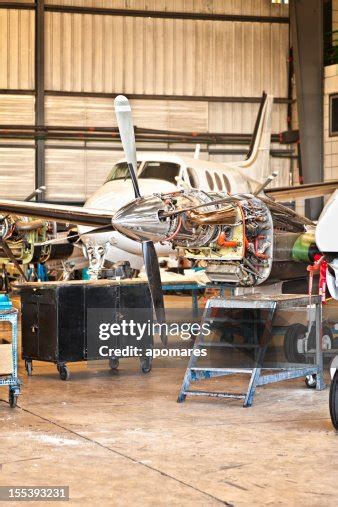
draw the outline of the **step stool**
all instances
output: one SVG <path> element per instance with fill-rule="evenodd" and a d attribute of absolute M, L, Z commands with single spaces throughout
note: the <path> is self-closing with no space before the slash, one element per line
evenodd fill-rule
<path fill-rule="evenodd" d="M 268 314 L 260 342 L 256 344 L 237 344 L 206 342 L 203 336 L 199 334 L 192 349 L 214 347 L 250 348 L 256 350 L 254 368 L 227 368 L 197 367 L 198 357 L 192 352 L 184 377 L 177 401 L 182 403 L 188 396 L 206 396 L 239 399 L 243 399 L 243 406 L 248 407 L 252 405 L 256 387 L 275 382 L 313 375 L 316 375 L 316 389 L 321 390 L 325 388 L 323 376 L 322 333 L 322 303 L 321 296 L 293 295 L 266 296 L 259 294 L 252 294 L 248 296 L 237 296 L 227 300 L 223 298 L 216 298 L 208 300 L 203 314 L 202 323 L 216 320 L 209 315 L 216 309 L 239 309 L 266 310 Z M 272 335 L 273 322 L 277 311 L 294 308 L 302 308 L 306 309 L 310 306 L 315 309 L 313 321 L 309 317 L 309 329 L 311 329 L 312 323 L 315 322 L 316 336 L 316 343 L 315 364 L 276 363 L 272 366 L 263 365 L 266 352 Z M 197 390 L 189 390 L 191 382 L 198 380 L 243 373 L 250 374 L 250 379 L 247 392 L 238 394 L 225 392 L 217 392 Z M 279 370 L 268 374 L 263 374 L 263 370 Z"/>

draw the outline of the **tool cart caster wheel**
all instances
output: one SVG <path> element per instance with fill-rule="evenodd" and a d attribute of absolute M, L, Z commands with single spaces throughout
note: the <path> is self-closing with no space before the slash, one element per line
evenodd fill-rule
<path fill-rule="evenodd" d="M 109 365 L 111 370 L 117 370 L 119 366 L 119 359 L 114 357 L 110 357 L 109 360 Z"/>
<path fill-rule="evenodd" d="M 19 396 L 19 392 L 10 388 L 9 391 L 9 405 L 11 408 L 15 408 L 17 404 L 17 400 Z"/>
<path fill-rule="evenodd" d="M 146 374 L 150 372 L 152 368 L 152 362 L 151 358 L 144 358 L 142 359 L 141 360 L 141 368 L 143 373 Z"/>
<path fill-rule="evenodd" d="M 338 430 L 338 371 L 337 369 L 333 377 L 330 388 L 329 402 L 330 414 L 332 423 L 335 429 Z"/>
<path fill-rule="evenodd" d="M 28 360 L 26 360 L 25 363 L 25 368 L 28 375 L 28 376 L 32 376 L 33 372 L 32 361 Z"/>
<path fill-rule="evenodd" d="M 315 374 L 311 375 L 307 375 L 305 379 L 306 386 L 313 389 L 316 388 L 317 382 L 317 375 Z"/>
<path fill-rule="evenodd" d="M 60 379 L 64 381 L 65 381 L 69 380 L 70 376 L 70 372 L 67 366 L 63 364 L 58 364 L 57 367 L 59 374 Z"/>

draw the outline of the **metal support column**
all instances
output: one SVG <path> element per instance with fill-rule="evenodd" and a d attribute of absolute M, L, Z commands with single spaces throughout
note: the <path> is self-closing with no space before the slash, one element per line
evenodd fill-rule
<path fill-rule="evenodd" d="M 35 124 L 43 127 L 45 123 L 45 115 L 44 92 L 45 89 L 44 78 L 45 65 L 44 64 L 45 57 L 44 44 L 44 0 L 36 0 L 35 23 L 35 88 L 36 92 L 35 111 Z M 35 189 L 45 184 L 45 140 L 38 137 L 36 144 L 35 167 Z M 38 194 L 37 198 L 38 202 L 42 198 L 42 194 Z"/>
<path fill-rule="evenodd" d="M 314 183 L 323 181 L 323 4 L 322 0 L 290 0 L 290 22 L 294 55 L 294 65 L 296 81 L 300 139 L 300 147 L 304 178 L 304 183 Z M 322 198 L 307 200 L 305 208 L 307 216 L 312 219 L 317 219 L 322 209 Z"/>

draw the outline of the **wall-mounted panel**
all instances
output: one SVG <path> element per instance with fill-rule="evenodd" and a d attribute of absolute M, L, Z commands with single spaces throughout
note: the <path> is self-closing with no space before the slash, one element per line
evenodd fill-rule
<path fill-rule="evenodd" d="M 35 97 L 30 95 L 13 95 L 8 94 L 4 95 L 0 95 L 0 124 L 5 125 L 30 125 L 34 124 L 35 118 Z"/>
<path fill-rule="evenodd" d="M 34 11 L 29 10 L 9 9 L 0 9 L 0 88 L 5 89 L 34 89 Z"/>
<path fill-rule="evenodd" d="M 34 182 L 35 176 L 35 150 L 28 148 L 4 148 L 0 146 L 0 197 L 8 199 L 18 199 L 22 200 L 34 190 L 35 186 Z"/>
<path fill-rule="evenodd" d="M 288 25 L 277 24 L 160 19 L 46 12 L 46 90 L 109 93 L 182 95 L 239 96 L 258 96 L 264 90 L 277 96 L 287 96 Z"/>

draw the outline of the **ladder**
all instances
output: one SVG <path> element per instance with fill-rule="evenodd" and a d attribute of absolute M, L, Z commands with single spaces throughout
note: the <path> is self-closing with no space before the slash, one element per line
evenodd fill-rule
<path fill-rule="evenodd" d="M 313 375 L 317 376 L 316 390 L 324 389 L 323 370 L 323 361 L 321 345 L 321 301 L 319 297 L 311 299 L 311 304 L 315 304 L 316 342 L 316 357 L 315 364 L 308 364 L 276 363 L 272 366 L 263 365 L 266 353 L 272 334 L 274 318 L 277 310 L 295 307 L 308 307 L 310 297 L 301 295 L 284 295 L 269 297 L 258 294 L 247 296 L 237 296 L 227 300 L 219 297 L 207 300 L 202 319 L 202 323 L 216 321 L 215 317 L 210 316 L 218 309 L 236 309 L 267 310 L 267 316 L 263 331 L 256 343 L 248 344 L 236 344 L 217 342 L 207 342 L 201 334 L 196 338 L 177 400 L 179 402 L 184 402 L 187 396 L 205 396 L 236 399 L 242 399 L 244 408 L 252 405 L 256 387 L 274 382 Z M 199 356 L 195 351 L 202 348 L 209 349 L 213 347 L 243 349 L 247 348 L 254 350 L 255 356 L 253 368 L 231 367 L 219 367 L 197 366 Z M 243 393 L 220 392 L 190 389 L 191 382 L 206 379 L 243 373 L 250 375 L 247 391 Z M 263 374 L 263 370 L 273 370 L 273 373 Z M 257 339 L 257 333 L 253 332 L 254 338 Z"/>

